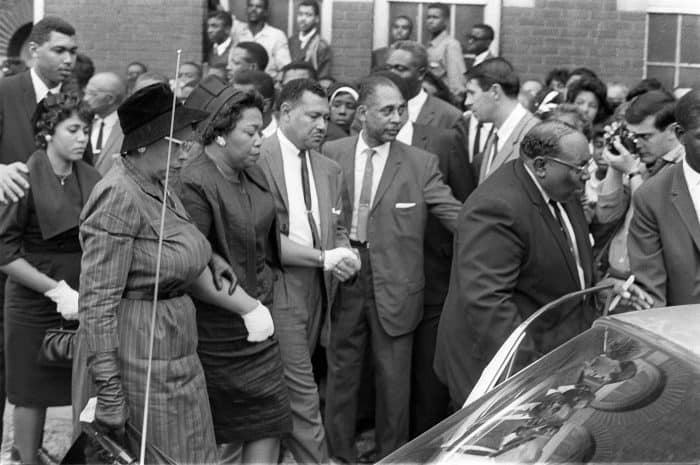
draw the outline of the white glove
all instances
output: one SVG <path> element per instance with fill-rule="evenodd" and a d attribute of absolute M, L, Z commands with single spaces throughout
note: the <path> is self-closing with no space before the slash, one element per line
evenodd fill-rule
<path fill-rule="evenodd" d="M 270 313 L 266 306 L 259 302 L 258 301 L 258 306 L 251 311 L 243 315 L 242 318 L 248 333 L 247 341 L 252 342 L 260 342 L 264 341 L 273 335 L 274 331 L 274 324 Z"/>
<path fill-rule="evenodd" d="M 325 271 L 330 271 L 336 267 L 341 261 L 347 258 L 354 260 L 358 260 L 355 254 L 351 249 L 343 247 L 339 247 L 337 248 L 324 251 L 324 261 L 323 266 Z"/>
<path fill-rule="evenodd" d="M 61 280 L 56 287 L 46 292 L 44 295 L 56 303 L 58 312 L 67 320 L 74 320 L 78 318 L 78 309 L 79 293 L 68 286 L 66 282 Z"/>

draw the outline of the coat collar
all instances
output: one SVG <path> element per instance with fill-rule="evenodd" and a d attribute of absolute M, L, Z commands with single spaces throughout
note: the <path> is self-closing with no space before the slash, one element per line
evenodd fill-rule
<path fill-rule="evenodd" d="M 697 249 L 700 250 L 700 224 L 698 220 L 698 216 L 694 206 L 683 170 L 683 163 L 679 163 L 668 169 L 674 170 L 671 188 L 671 201 L 678 212 L 692 238 Z"/>

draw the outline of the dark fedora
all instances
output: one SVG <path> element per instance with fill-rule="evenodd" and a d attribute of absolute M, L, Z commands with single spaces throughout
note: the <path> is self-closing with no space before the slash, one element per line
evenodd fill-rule
<path fill-rule="evenodd" d="M 171 115 L 173 100 L 173 93 L 167 85 L 162 83 L 158 83 L 140 89 L 125 100 L 117 110 L 124 137 L 121 152 L 124 153 L 148 146 L 169 135 L 170 131 Z M 177 131 L 206 118 L 209 113 L 204 111 L 184 107 L 178 104 L 175 109 L 174 126 L 172 131 Z"/>

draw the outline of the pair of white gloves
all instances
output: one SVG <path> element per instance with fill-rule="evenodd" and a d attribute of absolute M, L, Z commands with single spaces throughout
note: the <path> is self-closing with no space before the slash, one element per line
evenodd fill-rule
<path fill-rule="evenodd" d="M 66 282 L 61 280 L 56 287 L 44 293 L 44 295 L 56 303 L 58 312 L 67 320 L 78 320 L 78 309 L 79 293 L 70 287 Z"/>

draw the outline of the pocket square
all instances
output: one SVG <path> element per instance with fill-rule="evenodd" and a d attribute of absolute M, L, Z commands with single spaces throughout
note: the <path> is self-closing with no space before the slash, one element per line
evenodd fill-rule
<path fill-rule="evenodd" d="M 395 204 L 395 208 L 400 209 L 405 209 L 414 207 L 416 204 L 417 203 L 410 202 L 408 203 L 397 203 Z"/>
<path fill-rule="evenodd" d="M 341 214 L 341 209 L 332 208 L 332 214 L 338 215 Z"/>

